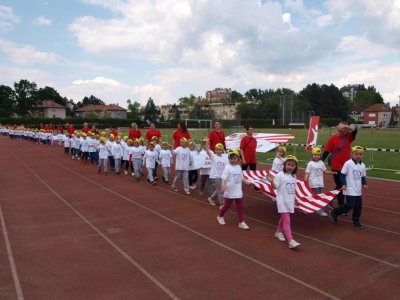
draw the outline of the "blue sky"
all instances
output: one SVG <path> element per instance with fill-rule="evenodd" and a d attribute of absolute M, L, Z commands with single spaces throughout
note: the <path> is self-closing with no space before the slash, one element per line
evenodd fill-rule
<path fill-rule="evenodd" d="M 340 87 L 347 84 L 362 83 L 375 86 L 387 102 L 398 103 L 400 92 L 400 17 L 400 0 L 340 0 L 314 1 L 288 0 L 284 1 L 252 0 L 91 0 L 50 1 L 34 0 L 26 1 L 18 0 L 8 1 L 0 0 L 0 84 L 12 85 L 16 80 L 25 79 L 36 82 L 40 87 L 47 85 L 55 87 L 62 95 L 77 101 L 92 94 L 102 99 L 107 103 L 116 103 L 126 107 L 126 99 L 136 100 L 144 104 L 150 96 L 157 104 L 174 103 L 179 97 L 191 95 L 204 96 L 206 91 L 218 87 L 228 87 L 243 92 L 251 88 L 264 89 L 286 87 L 298 91 L 310 83 L 334 84 Z"/>

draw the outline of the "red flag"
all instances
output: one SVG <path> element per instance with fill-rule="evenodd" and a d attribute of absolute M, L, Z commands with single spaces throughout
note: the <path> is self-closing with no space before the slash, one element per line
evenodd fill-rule
<path fill-rule="evenodd" d="M 311 152 L 313 147 L 315 147 L 317 144 L 318 133 L 320 120 L 320 116 L 314 116 L 310 119 L 310 123 L 306 146 L 305 150 Z"/>

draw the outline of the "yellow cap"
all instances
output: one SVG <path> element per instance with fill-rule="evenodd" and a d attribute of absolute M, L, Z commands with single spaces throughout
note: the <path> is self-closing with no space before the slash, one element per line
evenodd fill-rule
<path fill-rule="evenodd" d="M 125 141 L 127 141 L 129 137 L 128 136 L 124 136 L 123 139 Z"/>
<path fill-rule="evenodd" d="M 187 142 L 187 139 L 184 137 L 183 136 L 180 140 L 180 142 Z"/>
<path fill-rule="evenodd" d="M 107 134 L 108 133 L 104 131 L 102 132 L 101 133 L 102 136 L 106 136 Z"/>
<path fill-rule="evenodd" d="M 190 145 L 195 145 L 195 144 L 194 140 L 189 140 L 188 143 Z"/>
<path fill-rule="evenodd" d="M 321 148 L 319 147 L 314 147 L 312 150 L 312 154 L 321 154 Z"/>
<path fill-rule="evenodd" d="M 298 161 L 297 157 L 292 155 L 288 155 L 286 158 L 286 161 L 290 160 L 294 160 L 297 164 L 298 162 Z"/>
<path fill-rule="evenodd" d="M 224 147 L 222 143 L 218 143 L 215 145 L 215 149 L 222 149 L 223 151 Z"/>
<path fill-rule="evenodd" d="M 109 137 L 110 139 L 114 139 L 114 135 L 112 134 L 110 134 Z"/>
<path fill-rule="evenodd" d="M 105 137 L 101 137 L 100 139 L 100 143 L 101 142 L 105 143 L 106 142 L 106 138 Z"/>
<path fill-rule="evenodd" d="M 352 152 L 358 151 L 363 152 L 364 152 L 364 151 L 363 147 L 359 146 L 355 146 L 353 147 L 352 148 Z"/>
<path fill-rule="evenodd" d="M 236 155 L 239 159 L 240 155 L 240 154 L 238 150 L 234 149 L 235 150 L 228 150 L 228 154 L 229 156 L 234 155 Z"/>
<path fill-rule="evenodd" d="M 277 149 L 277 151 L 282 151 L 286 153 L 287 151 L 286 147 L 284 146 L 279 146 Z"/>
<path fill-rule="evenodd" d="M 151 140 L 158 140 L 158 137 L 156 136 L 152 136 Z"/>
<path fill-rule="evenodd" d="M 87 134 L 86 133 L 82 133 L 83 138 L 84 137 L 87 137 Z"/>

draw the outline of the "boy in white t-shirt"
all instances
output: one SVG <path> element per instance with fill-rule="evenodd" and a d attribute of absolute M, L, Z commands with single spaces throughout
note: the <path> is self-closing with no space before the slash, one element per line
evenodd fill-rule
<path fill-rule="evenodd" d="M 208 186 L 208 192 L 210 196 L 213 192 L 213 186 L 210 180 L 209 181 L 209 177 L 211 170 L 211 164 L 212 164 L 210 156 L 208 155 L 206 150 L 209 146 L 209 142 L 208 139 L 203 139 L 201 146 L 201 150 L 199 154 L 200 159 L 203 163 L 199 170 L 200 180 L 199 195 L 204 197 L 205 193 L 205 189 L 206 183 Z"/>
<path fill-rule="evenodd" d="M 224 147 L 222 143 L 215 144 L 215 153 L 207 148 L 207 153 L 210 157 L 212 162 L 210 175 L 209 178 L 212 183 L 214 188 L 214 192 L 210 196 L 208 199 L 210 205 L 215 205 L 214 199 L 213 199 L 216 195 L 220 206 L 222 206 L 224 202 L 223 194 L 222 189 L 222 179 L 221 177 L 225 167 L 229 165 L 228 155 L 224 153 Z"/>
<path fill-rule="evenodd" d="M 139 180 L 141 173 L 142 164 L 143 160 L 143 156 L 145 152 L 145 151 L 140 144 L 139 139 L 135 138 L 133 142 L 133 147 L 130 148 L 129 153 L 129 159 L 134 169 L 134 175 L 137 182 L 139 182 Z"/>
<path fill-rule="evenodd" d="M 71 146 L 70 137 L 68 133 L 66 133 L 63 138 L 64 149 L 64 153 L 65 155 L 69 155 L 70 148 Z"/>
<path fill-rule="evenodd" d="M 274 172 L 279 172 L 283 171 L 283 168 L 285 160 L 287 150 L 285 146 L 279 146 L 277 149 L 276 153 L 276 157 L 274 158 L 271 170 L 276 171 Z"/>
<path fill-rule="evenodd" d="M 345 163 L 340 174 L 340 179 L 343 185 L 342 188 L 346 197 L 346 202 L 339 207 L 336 208 L 331 211 L 331 218 L 334 223 L 338 223 L 338 216 L 339 216 L 353 210 L 352 220 L 354 226 L 358 229 L 362 229 L 365 227 L 360 223 L 360 219 L 362 210 L 362 189 L 367 190 L 366 171 L 365 163 L 361 162 L 364 150 L 361 146 L 356 146 L 352 148 L 352 158 Z"/>
<path fill-rule="evenodd" d="M 100 142 L 97 148 L 99 151 L 98 173 L 99 174 L 100 174 L 102 166 L 103 166 L 103 170 L 105 175 L 107 176 L 107 168 L 109 152 L 107 149 L 106 144 L 106 139 L 105 137 L 101 137 L 100 140 Z"/>
<path fill-rule="evenodd" d="M 143 165 L 145 165 L 147 169 L 148 173 L 148 182 L 153 185 L 156 183 L 154 178 L 153 176 L 156 163 L 158 156 L 158 152 L 154 150 L 155 146 L 156 143 L 152 142 L 150 142 L 148 146 L 149 147 L 146 151 L 143 158 L 144 158 Z"/>
<path fill-rule="evenodd" d="M 113 155 L 115 171 L 116 175 L 120 175 L 121 160 L 123 155 L 123 148 L 119 137 L 118 136 L 115 140 L 115 144 L 112 145 L 111 151 L 112 157 Z"/>
<path fill-rule="evenodd" d="M 183 137 L 180 141 L 181 146 L 173 150 L 173 154 L 176 155 L 176 159 L 175 166 L 176 174 L 173 182 L 171 186 L 173 191 L 178 192 L 178 190 L 176 186 L 179 180 L 182 179 L 184 184 L 184 190 L 186 194 L 190 195 L 189 186 L 188 174 L 189 168 L 193 161 L 189 148 L 187 147 L 188 143 L 187 139 Z"/>
<path fill-rule="evenodd" d="M 161 146 L 163 148 L 160 150 L 159 157 L 159 163 L 162 167 L 163 173 L 162 179 L 164 183 L 169 184 L 169 178 L 170 168 L 173 162 L 173 157 L 172 152 L 168 149 L 169 145 L 168 143 L 164 141 Z"/>
<path fill-rule="evenodd" d="M 308 162 L 307 167 L 305 171 L 305 181 L 309 183 L 309 185 L 313 191 L 317 194 L 321 194 L 324 186 L 324 181 L 323 177 L 324 173 L 334 173 L 327 171 L 324 163 L 321 159 L 321 148 L 315 146 L 312 150 L 312 158 L 310 162 Z M 326 217 L 328 215 L 323 209 L 319 209 L 316 213 L 320 216 Z"/>
<path fill-rule="evenodd" d="M 224 198 L 224 204 L 220 207 L 220 211 L 217 217 L 217 222 L 221 225 L 225 225 L 224 214 L 228 211 L 234 201 L 236 204 L 239 221 L 238 227 L 241 229 L 247 230 L 251 228 L 244 222 L 243 196 L 242 185 L 243 178 L 241 165 L 240 167 L 239 162 L 239 158 L 240 156 L 238 150 L 231 150 L 228 152 L 229 164 L 225 168 L 221 176 L 222 180 L 222 190 Z"/>

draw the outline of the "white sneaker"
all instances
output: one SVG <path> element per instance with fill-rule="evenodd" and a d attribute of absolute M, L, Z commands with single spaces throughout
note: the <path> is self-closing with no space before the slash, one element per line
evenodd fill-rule
<path fill-rule="evenodd" d="M 326 212 L 321 209 L 316 212 L 317 214 L 318 215 L 322 217 L 327 217 L 328 215 Z"/>
<path fill-rule="evenodd" d="M 190 186 L 190 189 L 194 189 L 192 190 L 196 189 L 197 185 L 196 187 L 196 184 L 194 184 Z"/>
<path fill-rule="evenodd" d="M 240 223 L 239 222 L 238 226 L 240 229 L 249 230 L 250 228 L 244 221 Z"/>
<path fill-rule="evenodd" d="M 175 192 L 178 192 L 179 191 L 176 187 L 172 186 L 171 185 L 171 189 Z"/>
<path fill-rule="evenodd" d="M 298 241 L 292 240 L 290 241 L 289 242 L 289 248 L 292 249 L 296 248 L 301 245 L 299 244 L 301 243 L 296 242 Z"/>
<path fill-rule="evenodd" d="M 210 205 L 215 206 L 215 204 L 214 200 L 210 197 L 208 197 L 208 201 Z"/>
<path fill-rule="evenodd" d="M 217 222 L 221 225 L 225 225 L 226 224 L 224 218 L 219 216 L 217 216 Z"/>
<path fill-rule="evenodd" d="M 191 195 L 191 193 L 189 190 L 187 191 L 184 192 L 188 195 Z"/>
<path fill-rule="evenodd" d="M 275 236 L 278 240 L 282 242 L 286 241 L 284 234 L 281 232 L 277 232 L 276 231 Z"/>
<path fill-rule="evenodd" d="M 135 173 L 134 172 L 131 173 L 132 175 L 133 178 L 135 175 Z"/>
<path fill-rule="evenodd" d="M 128 175 L 128 171 L 125 170 L 124 173 L 126 175 Z"/>

